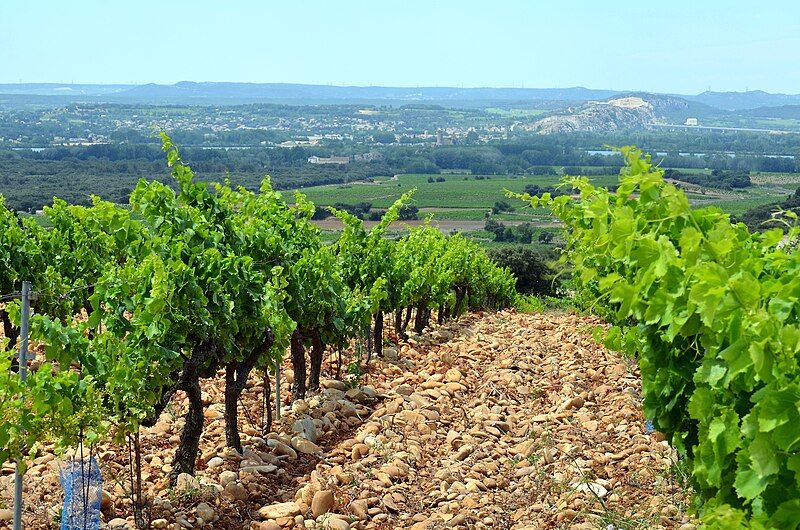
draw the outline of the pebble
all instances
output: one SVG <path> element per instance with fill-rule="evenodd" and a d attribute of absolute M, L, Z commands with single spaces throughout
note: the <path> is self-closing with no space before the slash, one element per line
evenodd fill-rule
<path fill-rule="evenodd" d="M 445 381 L 450 382 L 456 383 L 461 381 L 462 377 L 461 372 L 455 368 L 451 368 L 446 371 L 445 377 Z"/>
<path fill-rule="evenodd" d="M 350 524 L 342 519 L 331 517 L 326 520 L 325 524 L 326 528 L 333 530 L 350 530 Z"/>
<path fill-rule="evenodd" d="M 458 526 L 463 525 L 466 523 L 467 518 L 465 514 L 461 513 L 452 518 L 448 523 L 449 528 L 450 527 L 454 527 Z"/>
<path fill-rule="evenodd" d="M 311 510 L 314 517 L 317 518 L 324 514 L 330 512 L 334 505 L 334 498 L 333 493 L 329 490 L 321 490 L 314 493 L 311 505 Z"/>
<path fill-rule="evenodd" d="M 231 482 L 224 487 L 223 496 L 229 499 L 237 501 L 245 501 L 249 498 L 249 494 L 246 488 L 241 484 L 237 482 Z"/>
<path fill-rule="evenodd" d="M 461 461 L 465 460 L 469 455 L 471 455 L 474 450 L 474 446 L 468 444 L 461 447 L 453 456 L 454 460 Z"/>
<path fill-rule="evenodd" d="M 285 502 L 265 506 L 258 510 L 258 515 L 265 519 L 277 519 L 296 516 L 301 514 L 302 511 L 296 502 Z"/>
<path fill-rule="evenodd" d="M 129 530 L 130 526 L 126 520 L 121 518 L 114 518 L 108 522 L 107 526 L 109 530 Z"/>
<path fill-rule="evenodd" d="M 274 453 L 280 456 L 286 456 L 292 459 L 297 459 L 297 452 L 293 448 L 286 444 L 278 440 L 272 439 L 267 440 L 267 446 L 273 448 Z"/>
<path fill-rule="evenodd" d="M 319 454 L 322 453 L 322 449 L 314 443 L 302 437 L 294 436 L 291 441 L 292 448 L 301 453 L 309 455 Z"/>
<path fill-rule="evenodd" d="M 211 506 L 204 502 L 202 502 L 197 505 L 196 509 L 196 513 L 198 517 L 202 518 L 206 522 L 211 522 L 215 520 L 216 516 L 216 512 Z"/>
<path fill-rule="evenodd" d="M 178 492 L 185 492 L 197 490 L 200 488 L 199 483 L 196 477 L 193 476 L 186 473 L 180 473 L 176 479 L 176 483 L 175 490 Z"/>
<path fill-rule="evenodd" d="M 238 479 L 239 477 L 237 472 L 227 470 L 220 473 L 219 477 L 219 481 L 220 485 L 224 488 L 226 486 L 230 483 Z"/>
<path fill-rule="evenodd" d="M 326 389 L 331 389 L 338 390 L 342 392 L 346 391 L 348 387 L 343 381 L 332 379 L 325 379 L 327 380 L 322 380 L 320 384 L 321 388 Z"/>
<path fill-rule="evenodd" d="M 213 457 L 207 462 L 206 466 L 209 468 L 213 468 L 220 467 L 224 465 L 224 461 L 222 458 L 218 457 Z"/>
<path fill-rule="evenodd" d="M 294 423 L 292 428 L 293 432 L 313 443 L 317 443 L 317 429 L 312 418 L 307 416 L 298 420 Z"/>
<path fill-rule="evenodd" d="M 310 408 L 307 401 L 303 399 L 297 399 L 292 403 L 291 408 L 293 414 L 297 415 L 301 415 L 306 413 Z"/>
<path fill-rule="evenodd" d="M 368 505 L 366 501 L 362 499 L 358 499 L 351 502 L 350 507 L 351 512 L 360 520 L 366 520 L 369 516 L 368 509 Z"/>
<path fill-rule="evenodd" d="M 390 493 L 383 496 L 382 501 L 383 505 L 388 509 L 395 512 L 399 512 L 400 508 L 397 502 Z"/>

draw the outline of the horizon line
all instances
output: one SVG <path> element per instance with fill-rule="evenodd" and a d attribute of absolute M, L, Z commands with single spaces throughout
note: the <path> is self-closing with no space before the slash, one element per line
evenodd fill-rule
<path fill-rule="evenodd" d="M 523 82 L 520 86 L 493 86 L 489 85 L 475 86 L 464 86 L 448 84 L 438 85 L 430 84 L 408 85 L 376 84 L 345 84 L 280 81 L 206 81 L 181 80 L 173 83 L 163 82 L 69 82 L 47 81 L 0 81 L 0 85 L 7 86 L 41 85 L 60 86 L 106 86 L 141 87 L 150 85 L 170 87 L 183 83 L 204 84 L 278 85 L 288 85 L 342 88 L 422 89 L 441 89 L 474 90 L 488 89 L 497 90 L 566 90 L 579 89 L 591 91 L 598 91 L 622 93 L 633 93 L 640 92 L 669 95 L 677 95 L 694 96 L 709 92 L 716 93 L 746 94 L 759 92 L 774 95 L 800 96 L 800 93 L 772 92 L 763 89 L 727 90 L 712 90 L 710 86 L 705 90 L 695 93 L 675 91 L 666 91 L 638 89 L 595 88 L 583 85 L 561 86 L 542 86 L 526 87 Z"/>

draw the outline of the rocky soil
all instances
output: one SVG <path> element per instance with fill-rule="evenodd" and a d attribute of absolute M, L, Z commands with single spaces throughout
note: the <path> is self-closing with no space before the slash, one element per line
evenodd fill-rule
<path fill-rule="evenodd" d="M 176 488 L 168 489 L 166 478 L 183 421 L 184 404 L 179 397 L 153 428 L 142 430 L 144 481 L 150 499 L 152 528 L 177 530 L 208 528 L 275 530 L 282 528 L 337 529 L 547 529 L 695 528 L 686 511 L 688 493 L 675 455 L 659 433 L 649 432 L 641 414 L 638 372 L 634 364 L 592 342 L 590 328 L 600 323 L 592 318 L 562 314 L 530 315 L 507 313 L 472 315 L 387 350 L 355 387 L 334 379 L 324 380 L 322 392 L 289 404 L 271 433 L 261 434 L 263 381 L 255 376 L 244 394 L 241 413 L 244 455 L 224 448 L 222 378 L 205 382 L 204 391 L 209 404 L 196 477 L 181 475 Z M 62 497 L 58 481 L 59 461 L 44 449 L 26 476 L 26 529 L 56 528 Z M 95 449 L 104 476 L 103 528 L 134 528 L 129 495 L 129 458 L 127 447 L 109 446 Z M 13 467 L 1 468 L 0 528 L 9 528 Z"/>

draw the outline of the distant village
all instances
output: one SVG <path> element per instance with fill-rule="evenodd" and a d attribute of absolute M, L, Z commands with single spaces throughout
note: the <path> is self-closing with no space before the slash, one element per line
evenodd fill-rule
<path fill-rule="evenodd" d="M 402 108 L 360 109 L 354 110 L 352 106 L 304 107 L 259 107 L 249 105 L 222 107 L 147 107 L 135 108 L 98 104 L 35 110 L 6 111 L 0 124 L 0 147 L 33 148 L 88 146 L 101 144 L 138 143 L 153 141 L 155 130 L 179 131 L 190 140 L 183 145 L 219 148 L 240 147 L 309 148 L 347 143 L 359 145 L 429 145 L 442 146 L 484 143 L 507 138 L 519 121 L 480 110 L 460 111 L 462 115 L 446 110 L 421 112 Z M 309 164 L 344 164 L 350 162 L 337 157 L 308 157 Z M 49 136 L 46 131 L 60 131 Z"/>

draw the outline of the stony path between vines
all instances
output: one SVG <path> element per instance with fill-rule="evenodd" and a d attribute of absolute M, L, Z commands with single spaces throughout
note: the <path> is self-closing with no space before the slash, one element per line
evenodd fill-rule
<path fill-rule="evenodd" d="M 686 510 L 688 493 L 675 466 L 676 456 L 658 433 L 648 433 L 641 413 L 639 376 L 635 365 L 595 344 L 589 330 L 600 321 L 570 314 L 525 315 L 508 312 L 469 316 L 386 352 L 385 358 L 375 360 L 361 388 L 348 388 L 341 381 L 325 380 L 323 392 L 292 404 L 275 432 L 263 437 L 248 420 L 243 428 L 244 457 L 225 449 L 220 405 L 209 407 L 197 478 L 182 476 L 176 489 L 167 491 L 165 478 L 181 425 L 181 403 L 144 434 L 146 477 L 153 503 L 153 528 L 233 528 L 275 530 L 282 528 L 353 529 L 426 529 L 665 528 L 694 529 Z M 47 528 L 61 499 L 51 490 L 57 483 L 53 458 L 44 453 L 32 470 L 28 503 L 39 503 L 39 515 L 32 509 L 29 528 Z M 104 498 L 105 527 L 133 528 L 123 480 L 117 481 Z M 126 451 L 111 447 L 99 453 L 105 477 L 123 476 L 127 471 Z M 254 380 L 244 396 L 244 409 L 260 418 L 261 382 Z M 203 386 L 210 403 L 221 403 L 221 382 L 212 381 Z M 8 469 L 3 470 L 4 499 L 8 499 Z"/>

